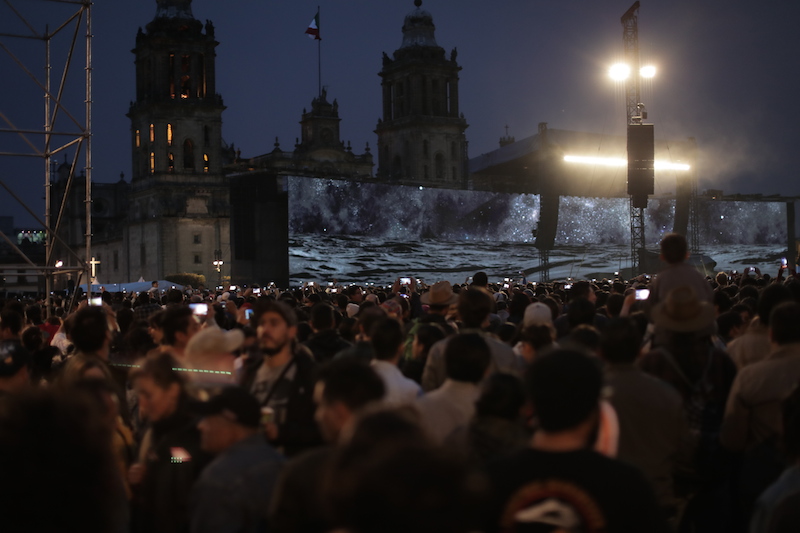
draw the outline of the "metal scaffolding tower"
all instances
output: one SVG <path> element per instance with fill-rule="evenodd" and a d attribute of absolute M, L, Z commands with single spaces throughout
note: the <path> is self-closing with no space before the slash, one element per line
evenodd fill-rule
<path fill-rule="evenodd" d="M 46 313 L 50 313 L 50 295 L 53 285 L 54 276 L 73 272 L 77 274 L 79 286 L 82 274 L 88 281 L 91 252 L 91 183 L 92 161 L 91 143 L 92 75 L 92 25 L 90 0 L 39 0 L 40 3 L 59 4 L 69 10 L 51 32 L 49 23 L 42 33 L 24 8 L 20 9 L 10 0 L 4 0 L 5 12 L 0 20 L 19 22 L 27 29 L 22 32 L 3 32 L 4 23 L 0 25 L 0 47 L 18 67 L 22 78 L 29 78 L 44 98 L 43 128 L 39 129 L 17 127 L 3 108 L 14 103 L 10 101 L 0 102 L 0 156 L 29 157 L 41 159 L 44 172 L 44 190 L 45 208 L 44 219 L 28 206 L 5 180 L 0 179 L 0 184 L 45 230 L 45 264 L 37 264 L 20 249 L 11 237 L 0 231 L 0 235 L 28 266 L 14 269 L 32 271 L 44 276 L 47 301 Z M 84 159 L 85 185 L 85 253 L 83 257 L 73 251 L 59 236 L 60 227 L 82 154 Z M 51 209 L 51 160 L 54 155 L 73 147 L 75 151 L 71 163 L 65 191 L 61 204 L 54 213 Z M 65 92 L 68 87 L 69 70 L 73 67 L 73 55 L 85 51 L 85 61 L 83 82 L 85 86 L 83 116 L 69 108 Z M 29 43 L 42 43 L 44 47 L 44 78 L 40 79 L 8 45 L 11 41 Z M 67 42 L 66 57 L 55 86 L 52 79 L 52 56 L 54 39 L 63 35 Z M 73 257 L 68 266 L 54 266 L 53 245 L 58 240 Z M 4 149 L 9 145 L 2 141 L 10 135 L 19 137 L 30 150 L 24 152 Z M 61 17 L 53 6 L 43 11 L 49 17 Z M 11 73 L 4 72 L 4 83 L 17 83 Z M 30 0 L 20 1 L 27 9 L 35 3 Z"/>

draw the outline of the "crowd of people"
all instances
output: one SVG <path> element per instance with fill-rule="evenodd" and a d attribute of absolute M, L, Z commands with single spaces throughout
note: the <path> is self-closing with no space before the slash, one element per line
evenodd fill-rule
<path fill-rule="evenodd" d="M 531 531 L 598 532 L 794 532 L 800 489 L 800 279 L 782 265 L 775 277 L 757 272 L 702 274 L 688 265 L 686 240 L 670 233 L 660 243 L 665 269 L 651 277 L 537 283 L 491 282 L 482 271 L 460 286 L 443 280 L 426 287 L 410 276 L 389 286 L 307 287 L 293 290 L 253 287 L 224 291 L 157 289 L 137 294 L 103 293 L 99 303 L 87 298 L 68 313 L 59 302 L 45 319 L 42 301 L 5 300 L 0 315 L 0 505 L 3 531 L 57 531 L 154 533 L 295 532 L 462 532 Z"/>

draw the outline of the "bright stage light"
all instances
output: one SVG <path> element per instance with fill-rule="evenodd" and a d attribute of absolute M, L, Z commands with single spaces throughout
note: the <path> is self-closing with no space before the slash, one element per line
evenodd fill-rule
<path fill-rule="evenodd" d="M 564 155 L 564 161 L 566 162 L 601 166 L 618 167 L 623 167 L 627 166 L 627 160 L 623 158 L 610 158 L 586 156 L 580 156 Z M 687 164 L 669 162 L 656 160 L 654 163 L 654 170 L 667 170 L 688 171 L 691 167 Z"/>
<path fill-rule="evenodd" d="M 617 81 L 622 81 L 628 78 L 630 74 L 630 68 L 627 64 L 618 63 L 611 66 L 609 70 L 609 76 L 613 79 Z"/>
<path fill-rule="evenodd" d="M 640 69 L 640 76 L 644 78 L 652 78 L 655 76 L 656 72 L 656 68 L 653 66 L 645 66 Z"/>

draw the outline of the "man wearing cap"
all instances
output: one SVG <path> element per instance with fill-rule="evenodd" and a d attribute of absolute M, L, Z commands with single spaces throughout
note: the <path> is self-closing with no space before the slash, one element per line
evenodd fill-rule
<path fill-rule="evenodd" d="M 0 399 L 3 395 L 19 392 L 27 388 L 31 385 L 30 381 L 29 370 L 32 364 L 32 360 L 30 355 L 20 342 L 15 340 L 4 340 L 0 342 Z"/>
<path fill-rule="evenodd" d="M 602 455 L 590 448 L 597 430 L 600 416 L 600 399 L 603 382 L 601 371 L 597 360 L 577 351 L 560 349 L 540 356 L 533 363 L 526 376 L 526 387 L 531 398 L 538 425 L 529 448 L 494 463 L 488 470 L 494 494 L 484 513 L 484 532 L 538 530 L 548 531 L 667 532 L 669 528 L 658 507 L 653 491 L 639 472 L 633 467 Z"/>
<path fill-rule="evenodd" d="M 351 343 L 347 342 L 341 335 L 336 327 L 335 310 L 327 303 L 321 302 L 314 305 L 311 310 L 310 317 L 310 324 L 312 332 L 307 341 L 303 343 L 312 353 L 316 362 L 321 363 L 331 360 L 337 353 L 350 347 Z"/>
<path fill-rule="evenodd" d="M 447 320 L 450 309 L 458 300 L 458 295 L 453 292 L 449 281 L 438 281 L 431 286 L 429 290 L 421 295 L 420 303 L 428 306 L 428 313 L 414 320 L 406 338 L 403 356 L 401 362 L 405 372 L 406 365 L 414 366 L 417 362 L 413 358 L 413 341 L 420 325 L 434 323 L 442 327 L 448 336 L 456 332 L 455 325 Z"/>
<path fill-rule="evenodd" d="M 193 336 L 186 345 L 184 362 L 187 367 L 193 371 L 189 373 L 189 380 L 196 383 L 221 384 L 234 384 L 234 365 L 235 357 L 232 353 L 240 349 L 244 342 L 244 334 L 241 329 L 224 330 L 214 325 L 201 330 Z"/>
<path fill-rule="evenodd" d="M 260 429 L 261 410 L 256 399 L 240 387 L 228 387 L 205 403 L 197 406 L 197 410 L 203 417 L 198 424 L 201 435 L 201 446 L 203 451 L 218 455 L 203 471 L 193 488 L 190 499 L 191 533 L 257 532 L 266 530 L 269 505 L 278 476 L 284 464 L 284 458 L 269 445 Z"/>

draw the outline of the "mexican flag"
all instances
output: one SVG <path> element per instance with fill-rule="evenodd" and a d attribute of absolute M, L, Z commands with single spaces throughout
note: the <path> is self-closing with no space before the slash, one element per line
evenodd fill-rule
<path fill-rule="evenodd" d="M 319 26 L 319 10 L 309 25 L 305 32 L 311 38 L 317 40 L 321 40 Z"/>

